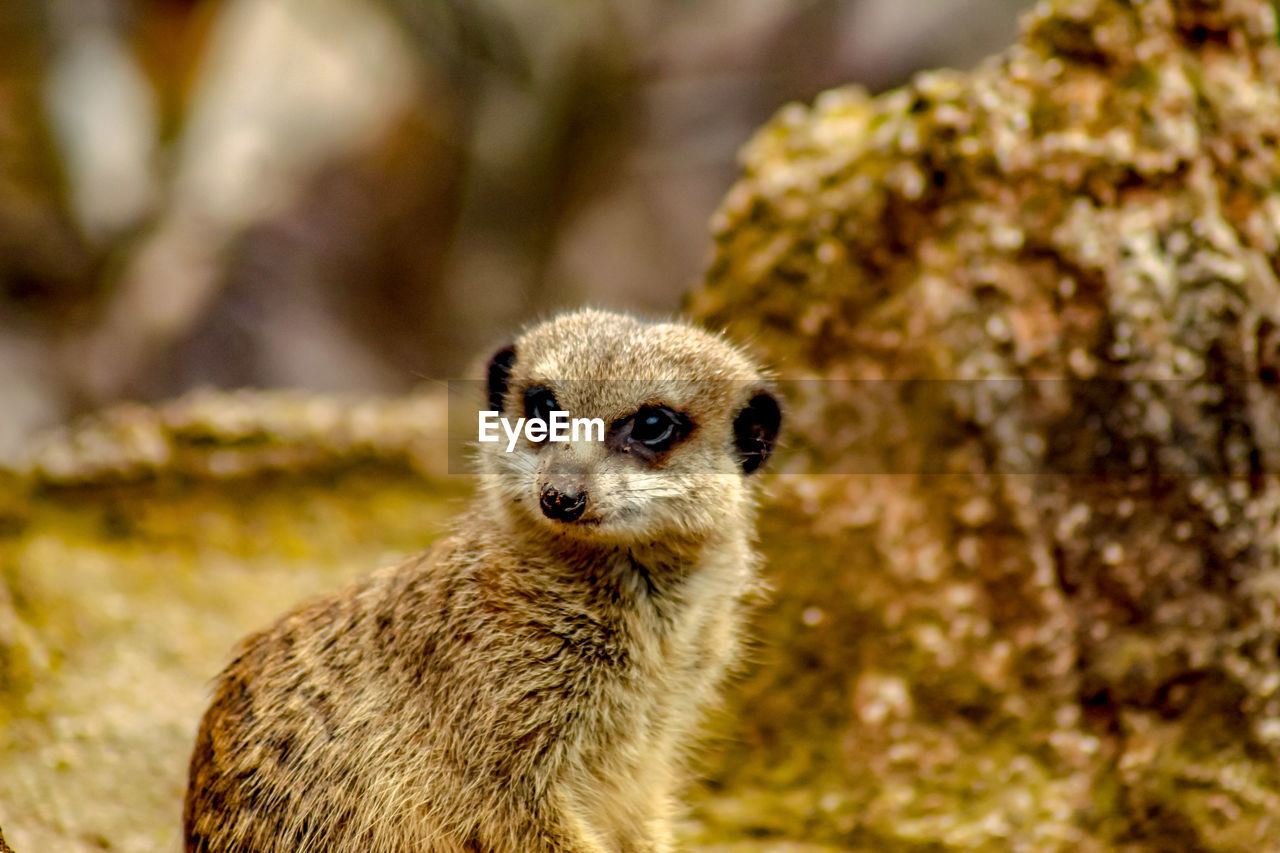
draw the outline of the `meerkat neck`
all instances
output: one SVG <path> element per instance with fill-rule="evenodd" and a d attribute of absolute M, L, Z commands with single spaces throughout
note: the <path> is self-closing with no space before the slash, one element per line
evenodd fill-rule
<path fill-rule="evenodd" d="M 507 517 L 498 525 L 474 528 L 487 531 L 486 535 L 511 544 L 526 559 L 557 569 L 557 580 L 566 585 L 611 589 L 625 595 L 627 591 L 648 597 L 674 597 L 691 575 L 704 571 L 715 571 L 725 565 L 740 568 L 751 560 L 749 542 L 729 532 L 698 538 L 669 536 L 661 540 L 630 543 L 595 542 L 580 536 L 551 535 L 540 525 L 523 523 L 517 518 Z"/>

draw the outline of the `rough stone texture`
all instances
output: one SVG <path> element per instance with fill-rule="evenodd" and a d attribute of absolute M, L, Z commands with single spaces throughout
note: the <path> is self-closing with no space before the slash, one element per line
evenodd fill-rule
<path fill-rule="evenodd" d="M 129 406 L 103 413 L 43 441 L 25 471 L 0 473 L 0 824 L 20 853 L 82 853 L 104 849 L 142 853 L 178 850 L 182 795 L 190 752 L 211 679 L 226 662 L 233 643 L 307 597 L 418 551 L 443 531 L 469 481 L 445 476 L 444 397 L 436 393 L 388 401 L 247 392 L 232 394 L 201 394 L 155 407 Z"/>
<path fill-rule="evenodd" d="M 733 826 L 877 851 L 1252 851 L 1280 848 L 1280 164 L 1280 55 L 1272 6 L 1259 0 L 1054 0 L 1027 16 L 1021 42 L 970 73 L 935 72 L 876 99 L 849 88 L 782 111 L 744 151 L 745 174 L 715 217 L 716 258 L 690 306 L 696 316 L 753 343 L 789 382 L 791 455 L 762 528 L 779 596 L 762 618 L 767 637 L 716 780 L 738 797 L 705 802 L 707 826 Z"/>
<path fill-rule="evenodd" d="M 140 482 L 177 477 L 222 481 L 274 473 L 296 474 L 310 470 L 330 470 L 368 462 L 399 464 L 428 476 L 441 477 L 450 469 L 446 439 L 447 398 L 438 391 L 393 398 L 328 395 L 300 391 L 198 391 L 157 406 L 126 403 L 69 426 L 48 432 L 32 443 L 19 472 L 44 487 Z"/>

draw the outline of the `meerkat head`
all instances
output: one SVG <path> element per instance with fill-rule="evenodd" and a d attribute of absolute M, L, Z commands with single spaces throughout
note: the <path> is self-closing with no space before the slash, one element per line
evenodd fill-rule
<path fill-rule="evenodd" d="M 759 371 L 742 353 L 714 335 L 682 323 L 645 323 L 623 314 L 586 310 L 560 316 L 533 328 L 493 356 L 488 368 L 488 407 L 510 423 L 520 418 L 577 422 L 564 441 L 523 434 L 509 442 L 481 444 L 480 460 L 484 487 L 495 511 L 511 513 L 517 521 L 541 526 L 556 534 L 620 545 L 674 537 L 697 541 L 726 528 L 726 514 L 736 518 L 749 512 L 751 497 L 745 481 L 763 465 L 773 450 L 781 419 L 779 403 Z"/>

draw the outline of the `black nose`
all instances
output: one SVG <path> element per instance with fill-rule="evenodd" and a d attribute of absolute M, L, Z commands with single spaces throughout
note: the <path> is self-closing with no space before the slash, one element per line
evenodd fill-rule
<path fill-rule="evenodd" d="M 582 515 L 587 503 L 587 495 L 585 491 L 563 492 L 552 486 L 548 485 L 542 489 L 540 497 L 541 508 L 545 516 L 552 519 L 570 522 L 574 521 Z"/>

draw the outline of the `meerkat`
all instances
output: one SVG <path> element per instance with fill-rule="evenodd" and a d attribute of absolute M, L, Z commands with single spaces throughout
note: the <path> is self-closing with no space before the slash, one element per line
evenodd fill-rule
<path fill-rule="evenodd" d="M 220 676 L 191 758 L 183 822 L 188 853 L 463 853 L 655 853 L 672 850 L 671 820 L 684 750 L 739 648 L 745 602 L 757 586 L 754 541 L 755 474 L 773 450 L 781 419 L 779 404 L 759 368 L 722 338 L 680 322 L 646 323 L 628 316 L 585 309 L 537 325 L 491 358 L 487 379 L 489 408 L 507 416 L 543 417 L 558 410 L 604 421 L 604 440 L 520 441 L 513 447 L 478 443 L 479 489 L 454 531 L 424 554 L 299 608 L 243 641 Z"/>

